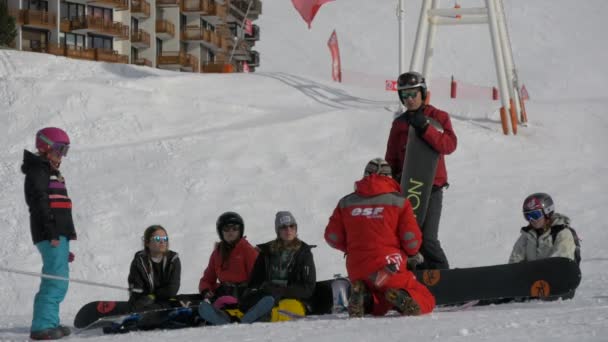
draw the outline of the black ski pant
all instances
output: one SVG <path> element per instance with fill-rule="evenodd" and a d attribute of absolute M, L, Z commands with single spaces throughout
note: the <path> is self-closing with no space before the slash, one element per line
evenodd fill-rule
<path fill-rule="evenodd" d="M 423 239 L 422 245 L 420 251 L 424 258 L 424 262 L 416 266 L 416 269 L 448 269 L 449 267 L 448 261 L 438 238 L 438 232 L 442 208 L 443 194 L 443 188 L 438 188 L 432 192 L 430 197 L 425 220 L 421 228 Z"/>

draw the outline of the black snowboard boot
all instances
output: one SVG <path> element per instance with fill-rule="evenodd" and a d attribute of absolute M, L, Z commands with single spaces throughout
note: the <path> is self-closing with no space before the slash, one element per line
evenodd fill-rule
<path fill-rule="evenodd" d="M 55 340 L 60 339 L 65 336 L 61 328 L 62 327 L 54 327 L 56 328 L 52 328 L 36 331 L 32 331 L 30 334 L 30 339 L 35 340 Z"/>
<path fill-rule="evenodd" d="M 386 300 L 394 306 L 396 310 L 400 312 L 403 316 L 411 316 L 420 315 L 420 308 L 417 302 L 413 300 L 410 296 L 406 291 L 402 289 L 391 288 L 386 291 L 385 296 Z"/>

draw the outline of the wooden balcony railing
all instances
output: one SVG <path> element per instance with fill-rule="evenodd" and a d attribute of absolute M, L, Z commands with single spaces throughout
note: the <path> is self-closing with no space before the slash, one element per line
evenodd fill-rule
<path fill-rule="evenodd" d="M 131 43 L 140 47 L 149 47 L 151 44 L 150 38 L 150 34 L 147 32 L 141 29 L 137 30 L 139 31 L 132 32 L 131 37 Z"/>
<path fill-rule="evenodd" d="M 157 0 L 156 3 L 157 7 L 168 7 L 179 6 L 181 1 L 179 0 Z"/>
<path fill-rule="evenodd" d="M 211 7 L 211 1 L 209 0 L 182 0 L 181 3 L 181 11 L 184 12 L 197 12 L 208 13 Z"/>
<path fill-rule="evenodd" d="M 156 33 L 159 34 L 165 34 L 169 36 L 174 37 L 175 35 L 175 25 L 172 23 L 166 20 L 157 20 L 156 23 Z"/>
<path fill-rule="evenodd" d="M 20 22 L 24 25 L 49 28 L 50 27 L 55 27 L 56 23 L 56 14 L 43 11 L 33 10 L 24 9 L 19 11 Z"/>
<path fill-rule="evenodd" d="M 130 35 L 129 30 L 129 26 L 119 22 L 113 22 L 107 21 L 102 18 L 90 16 L 86 16 L 85 18 L 63 19 L 60 25 L 62 31 L 67 32 L 78 30 L 88 30 L 116 37 L 118 39 L 129 39 Z"/>
<path fill-rule="evenodd" d="M 131 0 L 131 14 L 134 16 L 141 18 L 149 18 L 151 13 L 151 8 L 150 3 L 145 0 Z"/>
<path fill-rule="evenodd" d="M 128 64 L 129 56 L 120 54 L 116 51 L 97 48 L 98 49 L 94 49 L 95 51 L 95 58 L 98 62 L 99 61 L 114 63 L 119 63 Z"/>
<path fill-rule="evenodd" d="M 132 64 L 143 66 L 145 66 L 152 67 L 153 65 L 152 61 L 149 60 L 145 58 L 139 58 L 134 60 L 133 59 Z"/>
<path fill-rule="evenodd" d="M 58 56 L 65 56 L 66 54 L 66 49 L 65 45 L 61 45 L 52 43 L 48 45 L 47 53 Z"/>
<path fill-rule="evenodd" d="M 203 28 L 196 26 L 186 26 L 181 32 L 181 40 L 205 40 L 205 35 L 206 33 L 209 37 L 209 31 Z"/>
<path fill-rule="evenodd" d="M 180 68 L 191 68 L 195 72 L 199 72 L 198 60 L 196 57 L 183 51 L 178 52 L 164 51 L 157 57 L 157 65 L 171 65 L 180 66 Z"/>
<path fill-rule="evenodd" d="M 157 63 L 160 65 L 181 65 L 183 60 L 185 59 L 185 57 L 186 53 L 182 51 L 179 52 L 175 51 L 163 51 L 158 56 Z"/>
<path fill-rule="evenodd" d="M 65 49 L 65 56 L 67 57 L 79 59 L 91 60 L 95 60 L 95 49 L 90 49 L 77 46 L 69 45 L 67 45 Z"/>
<path fill-rule="evenodd" d="M 8 10 L 8 16 L 15 18 L 16 24 L 23 24 L 23 18 L 21 14 L 21 10 L 20 10 L 16 8 L 9 7 Z"/>
<path fill-rule="evenodd" d="M 93 4 L 101 4 L 115 9 L 116 10 L 120 11 L 129 9 L 129 1 L 127 0 L 91 0 L 93 1 L 88 1 L 88 3 Z"/>

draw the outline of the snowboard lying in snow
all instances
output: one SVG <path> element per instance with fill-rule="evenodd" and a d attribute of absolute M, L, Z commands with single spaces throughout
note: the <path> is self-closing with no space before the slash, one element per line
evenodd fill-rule
<path fill-rule="evenodd" d="M 107 333 L 119 333 L 137 330 L 145 330 L 157 328 L 163 328 L 167 329 L 185 327 L 198 325 L 201 321 L 199 314 L 199 305 L 202 299 L 199 294 L 185 294 L 176 296 L 176 307 L 134 312 L 127 301 L 94 301 L 83 306 L 78 312 L 74 320 L 74 327 L 85 330 L 102 328 Z M 350 282 L 345 277 L 317 282 L 316 289 L 310 302 L 308 315 L 320 315 L 328 313 L 346 311 L 346 308 L 350 286 Z M 304 309 L 292 312 L 281 305 L 282 301 L 273 310 L 271 321 L 279 321 L 304 318 Z"/>
<path fill-rule="evenodd" d="M 103 328 L 108 332 L 123 332 L 119 330 L 144 330 L 158 328 L 169 328 L 190 326 L 198 324 L 197 316 L 198 305 L 202 299 L 199 294 L 191 295 L 178 295 L 175 303 L 175 307 L 154 309 L 137 312 L 133 312 L 131 305 L 125 301 L 97 301 L 91 302 L 83 306 L 78 312 L 74 320 L 74 326 L 79 329 L 88 329 Z M 117 331 L 110 331 L 113 329 Z"/>
<path fill-rule="evenodd" d="M 555 257 L 540 260 L 510 264 L 468 268 L 460 268 L 445 270 L 421 270 L 415 271 L 417 279 L 427 287 L 435 297 L 437 305 L 456 305 L 471 301 L 479 301 L 477 305 L 501 303 L 512 301 L 522 301 L 534 299 L 549 300 L 572 298 L 581 280 L 581 272 L 576 262 L 567 258 Z"/>

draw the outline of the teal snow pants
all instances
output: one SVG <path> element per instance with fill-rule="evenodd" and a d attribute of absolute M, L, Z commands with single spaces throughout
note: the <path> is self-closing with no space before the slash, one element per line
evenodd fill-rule
<path fill-rule="evenodd" d="M 68 283 L 67 281 L 42 278 L 39 290 L 35 297 L 34 304 L 31 331 L 38 331 L 57 327 L 59 324 L 59 305 L 64 299 L 68 289 Z M 59 247 L 53 247 L 48 240 L 42 241 L 36 244 L 43 261 L 42 273 L 52 275 L 69 278 L 68 254 L 69 256 L 69 240 L 65 237 L 61 235 Z"/>

